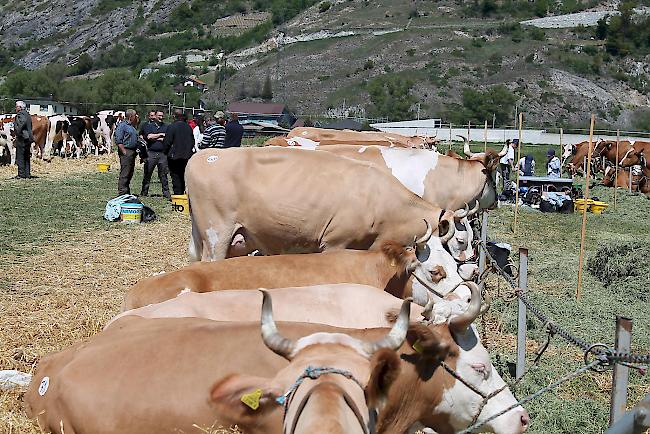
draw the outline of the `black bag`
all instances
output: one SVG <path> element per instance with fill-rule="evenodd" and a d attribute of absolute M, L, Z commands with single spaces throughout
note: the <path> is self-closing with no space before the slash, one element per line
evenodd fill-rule
<path fill-rule="evenodd" d="M 142 214 L 142 222 L 150 222 L 156 220 L 157 217 L 154 210 L 148 206 L 144 205 L 143 207 Z"/>
<path fill-rule="evenodd" d="M 572 200 L 571 199 L 567 199 L 563 201 L 561 206 L 559 207 L 558 212 L 565 214 L 573 213 L 574 211 L 574 204 Z"/>
<path fill-rule="evenodd" d="M 540 208 L 539 208 L 541 212 L 557 212 L 557 207 L 552 203 L 546 199 L 542 197 L 540 204 Z"/>

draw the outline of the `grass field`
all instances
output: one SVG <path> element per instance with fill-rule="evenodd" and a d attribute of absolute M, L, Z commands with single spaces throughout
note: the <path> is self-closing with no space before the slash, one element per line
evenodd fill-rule
<path fill-rule="evenodd" d="M 98 332 L 106 321 L 118 312 L 123 294 L 136 280 L 160 271 L 171 271 L 187 264 L 186 250 L 190 227 L 188 218 L 172 211 L 170 205 L 159 197 L 147 198 L 143 201 L 157 212 L 158 221 L 130 226 L 102 221 L 105 202 L 116 194 L 117 170 L 115 156 L 100 158 L 113 164 L 109 174 L 96 173 L 94 157 L 79 161 L 56 160 L 50 164 L 35 163 L 33 171 L 39 178 L 31 180 L 10 180 L 16 169 L 0 168 L 0 226 L 3 230 L 0 246 L 0 368 L 32 372 L 39 359 L 49 352 L 60 350 Z M 575 296 L 581 218 L 579 214 L 553 216 L 522 208 L 517 235 L 511 229 L 513 208 L 504 206 L 490 214 L 489 234 L 491 238 L 511 243 L 515 249 L 524 246 L 530 249 L 530 297 L 536 304 L 561 326 L 587 341 L 613 344 L 614 314 L 634 317 L 633 348 L 638 353 L 650 353 L 650 305 L 647 292 L 650 287 L 650 272 L 647 268 L 636 275 L 616 281 L 607 287 L 585 269 L 582 297 L 576 301 Z M 532 419 L 531 433 L 601 433 L 607 425 L 611 372 L 602 374 L 588 373 L 526 405 Z M 647 218 L 650 202 L 646 197 L 620 192 L 617 210 L 610 207 L 602 216 L 588 215 L 587 258 L 597 262 L 596 253 L 601 245 L 627 243 L 650 246 L 650 224 Z M 485 332 L 485 342 L 497 366 L 509 381 L 507 365 L 515 360 L 516 304 L 496 298 L 479 329 Z M 582 354 L 556 337 L 537 368 L 533 369 L 513 391 L 520 399 L 581 365 Z M 20 408 L 21 390 L 0 393 L 0 433 L 38 433 L 38 428 L 28 421 Z M 650 379 L 632 371 L 630 375 L 630 407 L 650 391 Z M 529 318 L 529 359 L 545 335 L 540 323 Z M 592 193 L 611 204 L 613 190 L 596 186 Z M 506 289 L 504 282 L 492 277 L 487 285 L 493 294 Z M 546 147 L 534 147 L 539 170 L 543 166 Z M 137 169 L 131 187 L 137 193 L 141 180 L 141 170 Z M 648 247 L 639 247 L 638 257 L 648 257 Z M 160 184 L 152 184 L 152 194 L 160 194 Z"/>

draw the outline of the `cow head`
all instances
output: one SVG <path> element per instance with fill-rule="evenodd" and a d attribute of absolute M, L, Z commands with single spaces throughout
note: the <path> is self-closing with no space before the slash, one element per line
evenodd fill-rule
<path fill-rule="evenodd" d="M 628 167 L 636 165 L 646 166 L 646 158 L 642 148 L 637 147 L 633 145 L 627 151 L 624 155 L 620 162 L 620 166 L 624 167 Z"/>
<path fill-rule="evenodd" d="M 211 401 L 221 415 L 237 415 L 233 418 L 246 431 L 246 426 L 256 426 L 255 432 L 268 432 L 275 431 L 271 426 L 263 427 L 265 414 L 284 406 L 284 432 L 299 433 L 326 432 L 337 433 L 355 433 L 374 432 L 370 415 L 372 410 L 380 410 L 387 397 L 388 390 L 397 377 L 400 367 L 400 362 L 395 350 L 401 347 L 407 335 L 410 310 L 410 300 L 404 300 L 397 320 L 390 332 L 377 342 L 363 342 L 344 334 L 332 333 L 318 333 L 293 341 L 280 335 L 273 318 L 271 296 L 264 290 L 261 320 L 262 339 L 267 347 L 290 362 L 288 366 L 277 373 L 273 380 L 243 375 L 232 375 L 216 383 L 212 388 Z"/>
<path fill-rule="evenodd" d="M 413 424 L 416 420 L 442 434 L 453 433 L 469 427 L 479 408 L 483 398 L 453 376 L 450 371 L 454 372 L 469 384 L 487 395 L 501 389 L 482 409 L 478 418 L 479 422 L 515 404 L 516 400 L 492 364 L 487 350 L 483 347 L 472 323 L 481 312 L 481 302 L 480 291 L 475 284 L 471 284 L 471 301 L 469 306 L 462 300 L 437 302 L 427 324 L 412 325 L 409 331 L 408 342 L 415 350 L 402 354 L 402 372 L 391 388 L 387 405 L 383 413 L 379 415 L 378 432 L 402 432 L 400 423 Z M 504 434 L 523 433 L 528 428 L 529 420 L 528 413 L 519 406 L 483 426 L 481 430 Z M 408 407 L 403 406 L 403 402 L 409 402 Z M 411 396 L 418 396 L 414 401 Z"/>
<path fill-rule="evenodd" d="M 412 291 L 414 302 L 421 305 L 426 305 L 431 297 L 440 298 L 462 285 L 464 279 L 459 275 L 457 263 L 445 247 L 455 235 L 455 224 L 453 216 L 447 213 L 438 226 L 446 226 L 446 230 L 439 236 L 433 236 L 433 231 L 430 225 L 426 221 L 427 227 L 425 234 L 414 242 L 417 258 L 420 264 L 412 273 L 414 279 L 412 283 Z"/>
<path fill-rule="evenodd" d="M 499 153 L 490 148 L 485 152 L 473 153 L 470 148 L 469 141 L 465 136 L 460 136 L 464 141 L 464 152 L 468 157 L 470 161 L 475 161 L 480 162 L 483 166 L 482 172 L 486 175 L 486 181 L 483 190 L 479 199 L 480 208 L 485 209 L 492 209 L 496 207 L 498 203 L 497 182 L 497 170 L 499 166 L 499 159 L 506 154 L 508 150 L 506 144 Z"/>
<path fill-rule="evenodd" d="M 470 210 L 467 204 L 464 210 L 457 210 L 454 214 L 455 235 L 448 241 L 447 246 L 452 256 L 456 261 L 463 262 L 469 261 L 476 255 L 473 246 L 474 232 L 468 220 L 477 213 L 479 209 L 479 201 L 477 200 L 474 207 Z"/>

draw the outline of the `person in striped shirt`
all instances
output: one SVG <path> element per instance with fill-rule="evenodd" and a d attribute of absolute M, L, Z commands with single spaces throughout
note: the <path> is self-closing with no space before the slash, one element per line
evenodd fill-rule
<path fill-rule="evenodd" d="M 211 148 L 220 148 L 224 147 L 226 131 L 224 126 L 225 122 L 225 114 L 221 111 L 217 111 L 213 117 L 211 116 L 206 117 L 207 127 L 204 131 L 202 140 L 199 146 L 200 149 Z"/>

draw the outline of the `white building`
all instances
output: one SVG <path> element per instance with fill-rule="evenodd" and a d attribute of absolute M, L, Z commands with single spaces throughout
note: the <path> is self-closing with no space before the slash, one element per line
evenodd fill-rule
<path fill-rule="evenodd" d="M 70 115 L 78 115 L 78 111 L 75 107 L 62 103 L 50 100 L 25 99 L 24 102 L 26 103 L 29 113 L 33 115 L 50 116 L 59 114 Z"/>

